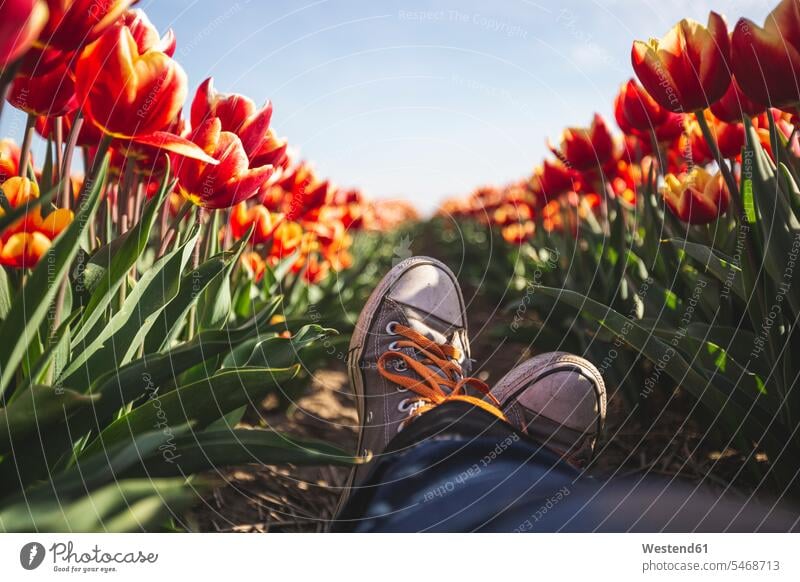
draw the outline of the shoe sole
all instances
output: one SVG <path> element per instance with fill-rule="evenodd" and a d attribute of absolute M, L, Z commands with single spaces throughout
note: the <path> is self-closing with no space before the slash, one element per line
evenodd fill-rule
<path fill-rule="evenodd" d="M 395 265 L 383 278 L 370 296 L 360 314 L 351 338 L 347 359 L 348 375 L 356 397 L 356 405 L 359 422 L 357 455 L 362 454 L 364 428 L 363 424 L 364 414 L 365 384 L 364 373 L 360 363 L 374 318 L 389 290 L 399 278 L 412 268 L 423 265 L 435 266 L 445 272 L 452 281 L 456 289 L 466 333 L 467 327 L 465 304 L 459 284 L 453 272 L 444 264 L 438 260 L 426 257 L 410 257 Z M 340 512 L 349 497 L 357 467 L 353 466 L 350 471 L 337 505 L 332 523 Z M 466 357 L 470 358 L 468 343 L 466 347 L 467 352 Z"/>

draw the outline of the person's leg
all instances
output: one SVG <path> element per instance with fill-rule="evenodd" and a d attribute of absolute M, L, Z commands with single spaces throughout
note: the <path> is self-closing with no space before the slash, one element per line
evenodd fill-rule
<path fill-rule="evenodd" d="M 479 398 L 489 391 L 486 385 L 468 376 L 471 366 L 465 306 L 461 291 L 453 273 L 439 261 L 425 257 L 411 257 L 394 266 L 374 290 L 359 317 L 351 341 L 348 357 L 349 376 L 356 396 L 360 426 L 358 454 L 374 456 L 372 463 L 356 467 L 352 472 L 342 499 L 361 486 L 367 473 L 382 454 L 388 443 L 419 413 L 449 398 L 465 399 L 478 406 L 491 408 L 478 398 L 464 394 L 468 386 L 476 391 Z M 502 412 L 491 406 L 499 417 Z"/>
<path fill-rule="evenodd" d="M 342 498 L 342 504 L 351 494 L 366 498 L 382 483 L 374 478 L 376 468 L 388 454 L 395 458 L 405 447 L 414 448 L 429 430 L 435 430 L 433 437 L 450 439 L 487 437 L 481 418 L 490 419 L 494 427 L 491 432 L 502 441 L 512 435 L 517 439 L 531 428 L 524 422 L 526 408 L 514 405 L 519 396 L 525 403 L 533 390 L 523 390 L 511 373 L 498 385 L 497 396 L 482 382 L 468 376 L 470 366 L 465 305 L 455 277 L 447 267 L 438 261 L 424 257 L 415 257 L 399 263 L 384 278 L 372 294 L 358 320 L 349 351 L 348 368 L 356 395 L 361 426 L 358 449 L 360 454 L 373 456 L 373 462 L 354 468 Z M 535 379 L 550 387 L 556 378 L 561 380 L 560 401 L 585 398 L 584 378 L 564 370 L 564 360 L 557 360 L 550 366 L 543 364 L 536 371 Z M 604 399 L 592 405 L 601 418 L 592 417 L 589 427 L 580 433 L 592 432 L 602 421 L 605 408 L 605 393 L 601 382 L 592 393 Z M 439 404 L 459 402 L 461 407 L 448 406 L 447 411 L 476 409 L 487 414 L 453 418 L 450 426 L 445 422 L 450 416 L 441 412 Z M 548 467 L 559 457 L 545 451 L 543 461 Z M 519 430 L 505 422 L 506 416 L 501 407 L 507 409 Z M 562 410 L 578 407 L 580 403 L 576 400 Z M 571 414 L 570 423 L 564 430 L 572 430 L 575 420 Z M 541 445 L 531 441 L 535 451 L 544 451 Z M 532 369 L 527 361 L 520 369 Z M 558 416 L 551 419 L 560 427 Z M 523 386 L 530 389 L 534 381 Z M 477 429 L 472 425 L 479 420 Z"/>
<path fill-rule="evenodd" d="M 602 483 L 584 478 L 576 466 L 591 454 L 605 417 L 605 389 L 596 368 L 581 358 L 561 353 L 545 354 L 521 364 L 500 381 L 490 393 L 485 384 L 467 375 L 470 365 L 463 298 L 452 272 L 439 262 L 421 257 L 404 261 L 392 269 L 372 295 L 360 317 L 350 348 L 349 370 L 356 393 L 361 427 L 359 451 L 373 454 L 373 461 L 354 470 L 342 500 L 350 499 L 331 526 L 339 531 L 748 531 L 797 529 L 796 514 L 719 499 L 703 490 L 648 479 Z"/>

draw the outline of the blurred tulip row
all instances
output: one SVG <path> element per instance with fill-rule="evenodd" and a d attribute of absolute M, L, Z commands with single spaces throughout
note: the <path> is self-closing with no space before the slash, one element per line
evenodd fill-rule
<path fill-rule="evenodd" d="M 188 104 L 189 79 L 174 56 L 178 40 L 171 31 L 161 34 L 132 0 L 7 0 L 0 3 L 0 115 L 8 104 L 26 114 L 25 133 L 0 140 L 0 515 L 0 531 L 66 531 L 186 528 L 181 515 L 207 491 L 207 484 L 193 475 L 236 463 L 350 464 L 362 461 L 323 442 L 300 439 L 268 429 L 246 430 L 237 426 L 248 410 L 259 416 L 259 403 L 271 395 L 285 408 L 309 384 L 309 374 L 341 344 L 328 325 L 353 322 L 384 260 L 391 260 L 391 229 L 416 218 L 415 209 L 403 201 L 370 201 L 358 190 L 338 187 L 319 176 L 271 127 L 272 103 L 259 107 L 247 96 L 217 92 L 210 78 L 199 84 Z"/>
<path fill-rule="evenodd" d="M 800 89 L 800 1 L 782 0 L 760 25 L 741 18 L 731 30 L 723 17 L 712 11 L 705 25 L 685 18 L 658 40 L 633 42 L 631 58 L 635 77 L 623 83 L 612 105 L 618 133 L 598 114 L 588 127 L 565 128 L 559 142 L 546 144 L 552 153 L 526 178 L 502 187 L 489 186 L 442 203 L 437 216 L 445 239 L 466 238 L 470 254 L 479 254 L 478 245 L 490 250 L 462 262 L 489 266 L 472 275 L 485 292 L 496 279 L 505 283 L 493 291 L 496 301 L 509 302 L 518 315 L 510 339 L 528 339 L 536 349 L 569 349 L 586 354 L 601 366 L 608 384 L 622 391 L 632 409 L 654 411 L 649 421 L 658 424 L 664 412 L 653 405 L 655 391 L 668 404 L 678 393 L 691 395 L 691 416 L 698 416 L 706 439 L 748 468 L 736 471 L 736 479 L 749 475 L 751 488 L 772 487 L 771 493 L 800 495 L 800 484 L 787 464 L 799 452 L 800 401 L 796 390 L 800 365 L 790 355 L 799 351 L 800 284 L 796 280 L 800 240 L 800 145 L 798 141 Z M 485 242 L 495 233 L 503 235 L 505 253 Z"/>
<path fill-rule="evenodd" d="M 9 104 L 28 114 L 28 127 L 21 149 L 9 138 L 0 142 L 0 183 L 16 175 L 22 178 L 2 185 L 7 203 L 14 207 L 60 183 L 55 228 L 68 223 L 85 179 L 72 174 L 73 150 L 82 148 L 89 173 L 93 161 L 111 152 L 110 179 L 105 196 L 112 229 L 94 234 L 97 242 L 104 243 L 132 227 L 163 176 L 168 154 L 176 182 L 162 220 L 165 237 L 167 220 L 194 207 L 200 211 L 194 219 L 205 223 L 216 209 L 224 212 L 222 235 L 228 246 L 253 228 L 250 250 L 243 259 L 258 279 L 267 265 L 274 267 L 283 257 L 296 256 L 292 269 L 314 284 L 349 265 L 350 232 L 361 229 L 385 229 L 416 216 L 412 207 L 399 201 L 372 203 L 356 189 L 342 189 L 317 176 L 310 164 L 294 157 L 285 139 L 279 138 L 270 126 L 272 104 L 258 108 L 248 96 L 217 93 L 210 78 L 200 84 L 191 103 L 189 120 L 181 117 L 189 87 L 186 74 L 173 57 L 177 41 L 171 30 L 161 36 L 142 10 L 130 9 L 131 0 L 98 3 L 93 1 L 55 2 L 15 0 L 0 6 L 2 90 Z M 23 220 L 4 232 L 0 248 L 0 264 L 18 268 L 33 267 L 59 229 L 31 229 L 32 220 Z M 56 154 L 44 185 L 41 168 L 35 168 L 30 151 L 32 129 L 51 144 Z"/>

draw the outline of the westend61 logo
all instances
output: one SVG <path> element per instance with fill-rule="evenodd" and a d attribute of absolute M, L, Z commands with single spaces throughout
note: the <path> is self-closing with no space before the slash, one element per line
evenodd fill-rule
<path fill-rule="evenodd" d="M 76 550 L 72 541 L 64 543 L 60 542 L 53 543 L 47 551 L 41 543 L 35 542 L 26 543 L 20 550 L 20 562 L 22 567 L 27 570 L 33 570 L 41 566 L 48 552 L 52 559 L 53 568 L 55 572 L 89 573 L 96 572 L 107 573 L 117 571 L 117 565 L 128 564 L 153 564 L 159 559 L 159 553 L 146 553 L 140 550 L 125 552 L 111 552 L 105 551 L 96 545 L 87 551 Z"/>

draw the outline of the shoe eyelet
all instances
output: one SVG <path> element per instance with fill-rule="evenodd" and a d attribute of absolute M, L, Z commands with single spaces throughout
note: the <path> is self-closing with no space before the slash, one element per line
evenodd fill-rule
<path fill-rule="evenodd" d="M 398 342 L 396 341 L 394 341 L 390 343 L 387 349 L 391 351 L 399 351 L 400 347 L 399 349 Z"/>
<path fill-rule="evenodd" d="M 397 335 L 396 331 L 394 326 L 399 325 L 399 322 L 395 321 L 391 321 L 386 325 L 385 329 L 388 334 L 393 335 Z"/>
<path fill-rule="evenodd" d="M 399 393 L 403 393 L 408 392 L 408 389 L 403 387 L 398 386 L 397 385 L 396 390 Z"/>
<path fill-rule="evenodd" d="M 412 405 L 412 401 L 408 398 L 405 398 L 399 402 L 397 408 L 397 410 L 404 413 L 408 412 Z"/>
<path fill-rule="evenodd" d="M 400 372 L 404 372 L 408 370 L 408 365 L 405 360 L 398 360 L 394 365 L 394 367 L 395 371 Z"/>

